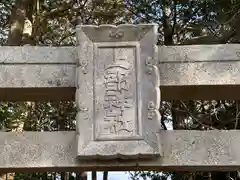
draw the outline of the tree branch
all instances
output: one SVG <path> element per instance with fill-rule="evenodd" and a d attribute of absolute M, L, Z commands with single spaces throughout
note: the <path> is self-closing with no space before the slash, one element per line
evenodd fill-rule
<path fill-rule="evenodd" d="M 231 27 L 231 29 L 223 34 L 221 37 L 212 36 L 212 35 L 201 36 L 191 39 L 187 40 L 183 42 L 183 45 L 202 44 L 221 44 L 228 43 L 229 40 L 240 32 L 240 26 L 239 28 L 240 20 L 240 11 L 238 11 L 230 20 L 223 24 L 229 24 Z"/>
<path fill-rule="evenodd" d="M 12 13 L 10 19 L 10 29 L 8 37 L 8 45 L 12 45 L 17 46 L 21 44 L 22 36 L 24 25 L 24 24 L 27 14 L 29 3 L 30 5 L 32 1 L 30 0 L 16 0 L 15 6 L 14 7 L 12 11 Z"/>
<path fill-rule="evenodd" d="M 205 127 L 210 128 L 208 129 L 214 130 L 212 129 L 216 130 L 217 129 L 213 127 L 205 124 L 203 123 L 199 120 L 191 113 L 186 105 L 183 101 L 180 101 L 181 103 L 182 104 L 189 115 L 190 117 L 198 123 Z"/>

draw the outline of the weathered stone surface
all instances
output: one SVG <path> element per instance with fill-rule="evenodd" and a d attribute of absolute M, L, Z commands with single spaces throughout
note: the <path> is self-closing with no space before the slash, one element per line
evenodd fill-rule
<path fill-rule="evenodd" d="M 77 120 L 78 124 L 77 128 L 78 134 L 78 157 L 81 159 L 114 159 L 118 158 L 123 159 L 152 158 L 160 155 L 160 146 L 156 143 L 158 139 L 157 133 L 160 129 L 160 115 L 158 111 L 160 101 L 159 78 L 159 73 L 156 65 L 157 61 L 156 32 L 156 25 L 141 25 L 135 26 L 131 25 L 111 26 L 91 26 L 87 25 L 77 27 L 77 35 L 78 43 L 77 50 L 79 59 L 76 78 L 76 99 L 78 110 Z"/>
<path fill-rule="evenodd" d="M 168 86 L 173 86 L 206 85 L 239 85 L 240 83 L 239 75 L 240 71 L 240 45 L 230 45 L 199 45 L 187 46 L 159 47 L 158 56 L 160 61 L 159 65 L 160 69 L 161 84 Z"/>
<path fill-rule="evenodd" d="M 74 80 L 75 76 L 76 58 L 77 57 L 75 48 L 71 47 L 34 47 L 30 46 L 26 47 L 7 47 L 5 46 L 0 48 L 0 87 L 5 88 L 33 88 L 37 87 L 41 88 L 48 87 L 70 87 L 74 86 L 75 81 Z"/>
<path fill-rule="evenodd" d="M 160 62 L 161 63 L 166 62 L 164 63 L 176 62 L 180 63 L 181 62 L 193 62 L 191 63 L 198 62 L 226 62 L 239 61 L 240 59 L 240 45 L 238 44 L 219 44 L 217 45 L 189 45 L 181 46 L 183 45 L 177 46 L 158 46 L 159 51 L 158 49 L 159 54 L 158 55 Z"/>
<path fill-rule="evenodd" d="M 160 74 L 161 84 L 161 99 L 165 100 L 188 99 L 239 99 L 240 84 L 239 79 L 240 74 L 239 65 L 240 60 L 239 56 L 240 48 L 240 44 L 225 44 L 223 45 L 205 45 L 183 46 L 158 46 L 158 54 Z M 0 47 L 0 77 L 5 77 L 5 80 L 1 80 L 0 87 L 0 100 L 75 100 L 75 72 L 77 60 L 76 47 L 8 47 Z M 39 72 L 44 75 L 43 80 L 38 76 Z M 58 80 L 61 80 L 60 85 Z"/>
<path fill-rule="evenodd" d="M 181 46 L 159 46 L 158 51 L 160 74 L 162 99 L 167 100 L 177 99 L 184 100 L 197 100 L 201 99 L 205 100 L 220 99 L 236 100 L 239 99 L 238 93 L 240 89 L 240 82 L 238 77 L 240 73 L 239 65 L 240 61 L 240 46 L 237 44 L 223 44 L 221 45 L 203 45 Z"/>
<path fill-rule="evenodd" d="M 66 165 L 66 162 L 71 163 L 76 163 L 73 158 L 73 154 L 76 154 L 76 149 L 74 144 L 76 132 L 62 132 L 58 133 L 50 132 L 26 132 L 16 133 L 6 132 L 2 132 L 0 142 L 0 168 L 5 168 L 7 167 L 12 168 L 17 167 L 21 168 L 34 167 L 46 167 L 52 164 L 51 167 L 58 166 L 62 166 Z"/>
<path fill-rule="evenodd" d="M 0 172 L 40 172 L 42 171 L 49 172 L 53 171 L 58 172 L 70 172 L 116 170 L 120 171 L 143 170 L 172 171 L 235 171 L 240 169 L 240 156 L 239 151 L 240 131 L 236 130 L 226 131 L 190 131 L 180 130 L 178 131 L 161 131 L 160 134 L 161 139 L 158 143 L 162 145 L 163 156 L 152 160 L 137 160 L 123 161 L 119 160 L 95 161 L 81 161 L 76 158 L 77 151 L 76 136 L 76 132 L 27 132 L 19 133 L 11 132 L 5 133 L 0 133 Z"/>
<path fill-rule="evenodd" d="M 75 47 L 51 47 L 31 46 L 21 46 L 23 47 L 15 46 L 1 46 L 0 49 L 0 64 L 17 64 L 21 63 L 26 64 L 56 64 L 74 64 L 75 66 L 76 60 L 76 54 Z"/>
<path fill-rule="evenodd" d="M 30 46 L 24 47 L 10 47 L 4 46 L 0 48 L 0 100 L 18 100 L 36 100 L 40 101 L 47 100 L 74 100 L 75 83 L 76 59 L 76 54 L 75 47 L 34 47 Z"/>
<path fill-rule="evenodd" d="M 73 84 L 74 86 L 75 80 L 74 82 L 75 76 L 75 65 L 67 64 L 60 65 L 52 64 L 46 64 L 42 65 L 38 64 L 30 64 L 26 65 L 24 64 L 10 65 L 0 64 L 0 81 L 1 87 L 8 88 L 19 88 L 17 87 L 26 88 L 35 88 L 37 87 L 42 88 L 47 87 L 45 88 L 67 87 L 72 87 Z"/>

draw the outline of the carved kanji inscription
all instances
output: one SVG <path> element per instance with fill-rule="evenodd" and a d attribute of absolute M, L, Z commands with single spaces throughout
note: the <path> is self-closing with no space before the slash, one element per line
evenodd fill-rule
<path fill-rule="evenodd" d="M 99 46 L 101 47 L 97 47 L 96 53 L 95 84 L 95 97 L 96 101 L 95 118 L 95 122 L 96 140 L 118 139 L 135 138 L 139 134 L 138 111 L 137 106 L 138 100 L 135 92 L 137 91 L 137 83 L 136 85 L 137 78 L 136 74 L 135 65 L 137 63 L 135 55 L 136 53 L 136 47 L 127 47 L 123 48 L 119 47 L 103 47 Z"/>

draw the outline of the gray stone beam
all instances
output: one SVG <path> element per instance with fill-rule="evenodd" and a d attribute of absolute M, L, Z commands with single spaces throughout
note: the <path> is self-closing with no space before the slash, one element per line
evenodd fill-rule
<path fill-rule="evenodd" d="M 178 46 L 159 46 L 159 63 L 161 82 L 162 87 L 161 88 L 163 99 L 181 99 L 192 100 L 201 99 L 205 100 L 220 99 L 240 99 L 239 93 L 240 89 L 240 44 L 225 44 L 223 45 L 200 45 Z"/>
<path fill-rule="evenodd" d="M 74 100 L 75 84 L 76 53 L 74 47 L 35 47 L 28 46 L 24 47 L 0 47 L 0 99 L 3 100 L 69 100 Z"/>
<path fill-rule="evenodd" d="M 240 131 L 235 130 L 231 131 L 182 131 L 166 131 L 160 132 L 161 141 L 163 153 L 163 157 L 153 160 L 133 161 L 97 161 L 80 161 L 76 159 L 77 154 L 76 141 L 76 136 L 75 132 L 25 132 L 21 133 L 9 132 L 0 133 L 0 172 L 37 172 L 44 171 L 48 172 L 52 171 L 59 172 L 66 171 L 75 172 L 98 170 L 96 171 L 111 170 L 125 171 L 136 170 L 147 170 L 170 171 L 234 171 L 240 169 L 240 155 L 239 150 L 240 146 L 238 142 L 240 142 Z"/>
<path fill-rule="evenodd" d="M 236 44 L 228 44 L 224 45 L 204 45 L 182 46 L 159 46 L 159 67 L 160 69 L 162 100 L 183 99 L 240 99 L 239 93 L 240 89 L 240 45 Z M 23 47 L 0 47 L 0 100 L 74 100 L 75 92 L 75 71 L 77 55 L 75 47 L 36 47 L 27 46 Z"/>

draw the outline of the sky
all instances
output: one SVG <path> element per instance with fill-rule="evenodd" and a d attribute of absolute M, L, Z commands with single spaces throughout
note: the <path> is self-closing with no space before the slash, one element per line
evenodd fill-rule
<path fill-rule="evenodd" d="M 108 180 L 130 180 L 130 178 L 129 173 L 121 171 L 117 172 L 118 171 L 110 171 L 112 172 L 108 172 Z M 103 172 L 97 172 L 97 180 L 103 180 Z M 88 172 L 88 180 L 92 180 L 91 177 L 91 172 Z"/>

